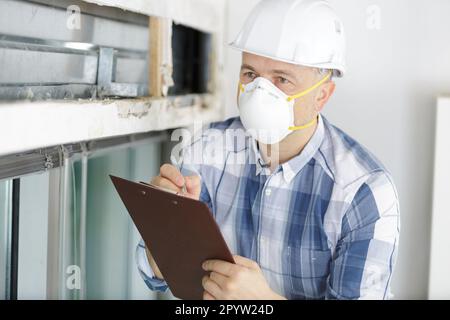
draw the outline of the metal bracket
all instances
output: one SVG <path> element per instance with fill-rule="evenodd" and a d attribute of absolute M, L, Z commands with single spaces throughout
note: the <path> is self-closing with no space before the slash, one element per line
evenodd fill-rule
<path fill-rule="evenodd" d="M 142 84 L 115 83 L 115 73 L 116 67 L 117 51 L 112 48 L 100 47 L 99 52 L 99 58 L 97 78 L 98 90 L 98 96 L 102 98 L 110 96 L 129 97 L 135 97 L 148 95 L 148 89 L 146 85 Z"/>
<path fill-rule="evenodd" d="M 44 168 L 47 170 L 49 170 L 53 168 L 54 166 L 53 158 L 52 155 L 48 154 L 46 154 L 45 157 Z"/>

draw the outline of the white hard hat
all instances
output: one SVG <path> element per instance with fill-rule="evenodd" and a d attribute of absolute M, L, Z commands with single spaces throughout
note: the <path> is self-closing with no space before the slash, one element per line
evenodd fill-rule
<path fill-rule="evenodd" d="M 234 48 L 243 51 L 285 62 L 318 68 L 333 69 L 336 76 L 342 77 L 345 71 L 345 35 L 342 22 L 328 2 L 324 0 L 262 0 L 253 9 L 236 39 L 229 45 Z"/>

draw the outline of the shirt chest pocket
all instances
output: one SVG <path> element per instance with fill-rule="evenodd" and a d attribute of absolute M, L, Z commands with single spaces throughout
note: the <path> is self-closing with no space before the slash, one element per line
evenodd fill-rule
<path fill-rule="evenodd" d="M 330 272 L 331 258 L 331 250 L 326 250 L 314 249 L 302 247 L 288 247 L 287 254 L 287 260 L 289 267 L 290 284 L 294 295 L 298 295 L 304 298 L 308 298 L 320 296 L 326 289 L 326 282 Z"/>

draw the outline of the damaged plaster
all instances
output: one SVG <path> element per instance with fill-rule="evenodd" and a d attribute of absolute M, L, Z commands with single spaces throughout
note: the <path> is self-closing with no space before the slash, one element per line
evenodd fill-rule
<path fill-rule="evenodd" d="M 83 0 L 83 1 L 99 5 L 110 6 L 150 16 L 152 15 L 169 18 L 173 19 L 176 23 L 180 23 L 206 32 L 221 32 L 223 17 L 225 10 L 225 0 L 163 0 L 165 1 L 157 0 Z"/>

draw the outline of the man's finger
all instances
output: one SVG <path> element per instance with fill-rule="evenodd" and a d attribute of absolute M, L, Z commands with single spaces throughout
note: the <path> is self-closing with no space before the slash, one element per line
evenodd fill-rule
<path fill-rule="evenodd" d="M 214 297 L 220 297 L 221 293 L 221 289 L 218 285 L 218 284 L 213 281 L 207 275 L 203 277 L 202 281 L 202 285 L 204 289 Z"/>
<path fill-rule="evenodd" d="M 191 176 L 189 176 L 185 177 L 186 187 L 187 191 L 191 194 L 198 197 L 200 193 L 201 187 L 201 181 L 199 176 L 195 175 Z"/>
<path fill-rule="evenodd" d="M 179 187 L 182 187 L 185 183 L 184 177 L 183 176 L 179 170 L 174 166 L 169 164 L 163 164 L 160 169 L 160 176 L 169 180 Z"/>
<path fill-rule="evenodd" d="M 174 191 L 179 192 L 181 189 L 171 181 L 165 178 L 164 178 L 157 176 L 152 179 L 151 184 L 155 186 L 164 188 L 169 189 Z"/>
<path fill-rule="evenodd" d="M 213 271 L 213 272 L 210 273 L 209 278 L 214 282 L 218 284 L 221 289 L 224 289 L 224 285 L 226 282 L 228 278 L 229 277 L 224 276 L 224 275 Z"/>
<path fill-rule="evenodd" d="M 253 269 L 258 268 L 258 264 L 254 261 L 245 257 L 244 257 L 237 255 L 233 255 L 234 261 L 235 259 L 236 264 L 249 268 Z"/>
<path fill-rule="evenodd" d="M 235 267 L 235 265 L 231 263 L 221 260 L 207 260 L 203 263 L 202 268 L 206 271 L 213 271 L 221 274 L 226 276 L 230 276 L 232 273 Z"/>
<path fill-rule="evenodd" d="M 216 300 L 214 296 L 213 296 L 209 293 L 206 291 L 204 291 L 203 298 L 205 300 Z"/>

